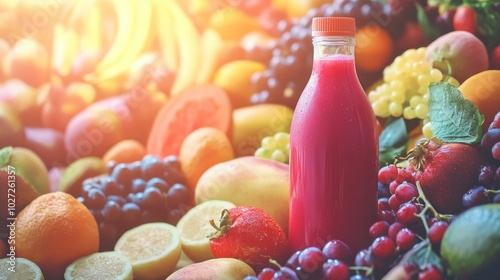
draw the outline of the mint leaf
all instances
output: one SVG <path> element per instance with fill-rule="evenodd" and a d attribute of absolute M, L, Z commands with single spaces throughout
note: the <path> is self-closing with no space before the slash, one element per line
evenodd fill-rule
<path fill-rule="evenodd" d="M 431 127 L 435 137 L 445 142 L 453 142 L 469 144 L 479 143 L 482 136 L 482 128 L 481 126 L 484 121 L 484 117 L 479 111 L 477 107 L 470 101 L 464 98 L 459 90 L 455 87 L 447 83 L 437 83 L 429 85 L 429 115 L 431 122 Z"/>
<path fill-rule="evenodd" d="M 10 160 L 11 155 L 14 147 L 8 146 L 1 149 L 0 150 L 0 168 L 6 166 Z"/>
<path fill-rule="evenodd" d="M 395 157 L 401 155 L 407 149 L 408 141 L 407 129 L 403 118 L 392 119 L 394 120 L 389 119 L 379 138 L 379 165 L 383 166 L 386 164 L 390 164 L 394 163 Z"/>

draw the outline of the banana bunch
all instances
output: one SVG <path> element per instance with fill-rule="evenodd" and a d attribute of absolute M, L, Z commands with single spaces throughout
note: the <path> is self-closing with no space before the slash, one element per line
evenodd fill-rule
<path fill-rule="evenodd" d="M 106 51 L 94 71 L 86 76 L 86 80 L 100 88 L 117 89 L 122 83 L 131 66 L 138 57 L 151 49 L 156 41 L 165 64 L 176 76 L 171 93 L 175 95 L 184 89 L 196 83 L 206 79 L 200 79 L 197 74 L 201 65 L 202 53 L 206 53 L 202 46 L 203 38 L 192 20 L 176 0 L 117 0 L 99 1 L 77 0 L 73 2 L 68 16 L 55 26 L 53 46 L 53 66 L 56 73 L 63 76 L 69 75 L 73 60 L 80 51 Z M 109 27 L 104 24 L 103 16 L 110 14 L 108 9 L 112 9 L 116 19 L 116 25 L 114 39 L 108 44 L 103 30 Z"/>

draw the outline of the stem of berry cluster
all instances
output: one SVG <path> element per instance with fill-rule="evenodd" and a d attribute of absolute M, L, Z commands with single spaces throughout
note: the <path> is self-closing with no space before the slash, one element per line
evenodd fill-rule
<path fill-rule="evenodd" d="M 420 214 L 416 215 L 420 217 L 427 233 L 429 230 L 426 219 L 425 218 L 425 212 L 430 211 L 434 217 L 440 220 L 447 221 L 445 222 L 450 223 L 452 216 L 453 215 L 442 214 L 438 213 L 432 205 L 425 196 L 425 195 L 421 187 L 420 182 L 417 181 L 416 184 L 419 195 L 420 196 L 416 199 L 420 199 L 423 202 L 424 206 Z"/>

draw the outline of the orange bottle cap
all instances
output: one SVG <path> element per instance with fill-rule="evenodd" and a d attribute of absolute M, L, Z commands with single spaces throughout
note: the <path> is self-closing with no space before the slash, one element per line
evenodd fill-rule
<path fill-rule="evenodd" d="M 350 17 L 315 17 L 312 21 L 312 36 L 343 36 L 354 37 L 356 30 L 355 23 L 355 19 Z"/>

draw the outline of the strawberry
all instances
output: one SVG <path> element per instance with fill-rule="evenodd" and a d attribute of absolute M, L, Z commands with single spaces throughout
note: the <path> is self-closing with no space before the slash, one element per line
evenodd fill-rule
<path fill-rule="evenodd" d="M 409 153 L 414 156 L 409 160 L 409 169 L 413 171 L 415 180 L 419 182 L 422 189 L 426 197 L 435 209 L 442 214 L 456 214 L 464 210 L 462 203 L 462 198 L 464 194 L 477 183 L 478 178 L 481 166 L 486 164 L 486 158 L 479 146 L 459 143 L 440 143 L 437 141 L 431 140 L 418 146 Z"/>
<path fill-rule="evenodd" d="M 262 209 L 251 206 L 240 206 L 222 211 L 219 226 L 213 220 L 209 223 L 217 230 L 214 234 L 210 236 L 210 247 L 213 254 L 216 258 L 235 258 L 243 261 L 249 265 L 258 273 L 264 268 L 269 266 L 269 260 L 272 259 L 281 263 L 287 260 L 289 250 L 289 246 L 287 238 L 281 226 L 268 214 Z"/>
<path fill-rule="evenodd" d="M 469 32 L 475 35 L 479 35 L 480 33 L 477 26 L 476 14 L 473 8 L 467 5 L 463 5 L 458 7 L 453 18 L 453 26 L 455 30 L 460 30 Z"/>

